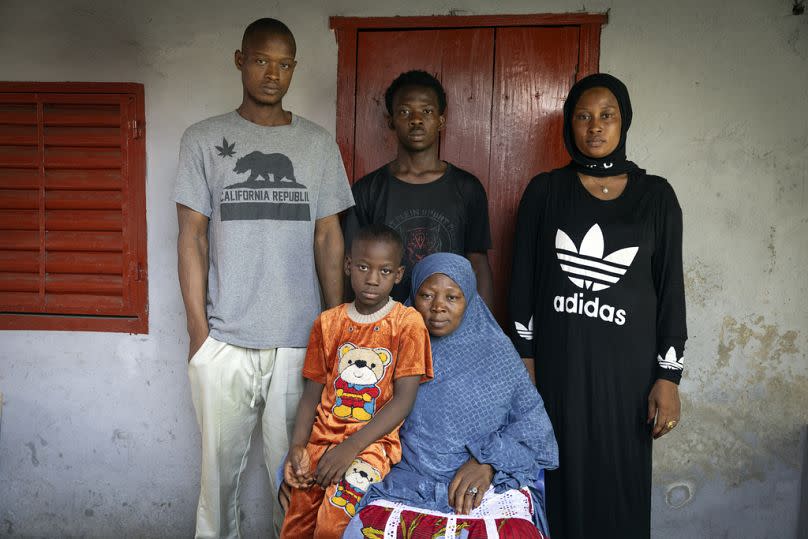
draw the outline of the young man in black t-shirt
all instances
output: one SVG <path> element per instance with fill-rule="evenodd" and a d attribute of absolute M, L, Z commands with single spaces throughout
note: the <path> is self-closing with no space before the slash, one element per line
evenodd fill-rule
<path fill-rule="evenodd" d="M 346 246 L 357 229 L 373 223 L 383 223 L 397 230 L 404 240 L 405 251 L 404 255 L 405 275 L 390 295 L 401 302 L 409 296 L 412 267 L 424 257 L 435 252 L 450 252 L 462 255 L 469 259 L 477 277 L 478 291 L 488 305 L 492 305 L 493 283 L 487 252 L 491 244 L 486 193 L 480 181 L 473 175 L 439 158 L 439 133 L 445 125 L 446 96 L 443 87 L 435 77 L 423 71 L 409 71 L 396 78 L 385 92 L 388 125 L 396 134 L 398 142 L 396 159 L 363 177 L 354 184 L 353 190 L 356 206 L 350 211 L 346 220 Z"/>

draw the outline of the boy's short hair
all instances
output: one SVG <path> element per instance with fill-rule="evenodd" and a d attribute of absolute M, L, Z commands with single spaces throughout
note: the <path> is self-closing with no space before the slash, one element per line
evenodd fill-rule
<path fill-rule="evenodd" d="M 390 85 L 385 92 L 385 103 L 388 114 L 393 115 L 393 100 L 397 92 L 404 87 L 414 86 L 432 89 L 437 94 L 439 113 L 442 115 L 445 111 L 447 104 L 445 91 L 439 80 L 434 76 L 422 70 L 412 70 L 400 74 Z"/>
<path fill-rule="evenodd" d="M 379 223 L 369 225 L 362 228 L 354 235 L 351 246 L 352 247 L 359 241 L 373 241 L 392 244 L 398 252 L 398 258 L 399 264 L 403 258 L 404 250 L 403 241 L 399 233 L 394 229 L 384 224 Z"/>
<path fill-rule="evenodd" d="M 269 35 L 283 36 L 287 38 L 294 54 L 296 51 L 296 44 L 294 36 L 289 28 L 282 21 L 272 18 L 262 18 L 254 21 L 247 26 L 244 32 L 241 47 L 243 52 L 246 49 L 250 40 L 260 35 L 264 36 Z"/>

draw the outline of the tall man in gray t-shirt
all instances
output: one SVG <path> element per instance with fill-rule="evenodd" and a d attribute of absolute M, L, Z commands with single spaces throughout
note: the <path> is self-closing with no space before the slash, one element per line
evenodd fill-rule
<path fill-rule="evenodd" d="M 193 401 L 202 436 L 202 476 L 195 537 L 239 537 L 238 485 L 256 423 L 262 421 L 264 455 L 273 489 L 277 489 L 274 475 L 286 451 L 303 380 L 301 373 L 310 328 L 321 307 L 321 292 L 327 308 L 338 305 L 342 299 L 343 238 L 337 215 L 354 204 L 336 143 L 324 129 L 282 108 L 282 99 L 290 84 L 295 65 L 296 44 L 292 33 L 282 22 L 272 19 L 259 19 L 248 26 L 234 60 L 242 78 L 243 102 L 237 110 L 190 126 L 182 138 L 175 194 L 179 224 L 178 252 L 180 284 L 185 305 L 190 342 L 189 371 Z M 275 525 L 280 526 L 281 514 L 275 503 Z"/>

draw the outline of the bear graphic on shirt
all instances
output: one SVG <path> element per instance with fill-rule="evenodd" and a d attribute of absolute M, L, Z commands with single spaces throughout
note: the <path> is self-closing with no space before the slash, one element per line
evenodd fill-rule
<path fill-rule="evenodd" d="M 362 460 L 357 458 L 350 465 L 343 478 L 337 485 L 336 491 L 329 501 L 335 506 L 342 507 L 349 516 L 353 517 L 356 512 L 356 507 L 361 500 L 370 485 L 381 480 L 381 475 L 379 471 L 368 463 Z"/>
<path fill-rule="evenodd" d="M 279 153 L 266 154 L 258 151 L 254 151 L 236 160 L 233 172 L 240 174 L 249 172 L 249 177 L 244 182 L 228 186 L 226 188 L 235 188 L 239 187 L 254 188 L 277 187 L 304 188 L 302 184 L 297 183 L 292 162 L 286 155 Z"/>
<path fill-rule="evenodd" d="M 335 381 L 336 399 L 332 411 L 335 416 L 341 418 L 350 418 L 360 421 L 369 421 L 375 412 L 377 400 L 381 393 L 378 383 L 383 377 L 386 369 L 392 358 L 390 351 L 384 348 L 372 348 L 360 347 L 348 342 L 339 347 L 338 352 L 339 361 L 338 366 L 339 375 Z"/>

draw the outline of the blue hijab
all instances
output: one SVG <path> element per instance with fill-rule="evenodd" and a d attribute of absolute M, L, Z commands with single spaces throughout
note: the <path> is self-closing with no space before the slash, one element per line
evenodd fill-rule
<path fill-rule="evenodd" d="M 473 456 L 480 462 L 491 464 L 495 471 L 492 484 L 497 492 L 532 485 L 541 469 L 555 469 L 558 463 L 558 447 L 541 399 L 513 345 L 502 331 L 476 290 L 476 279 L 470 263 L 463 257 L 447 253 L 438 253 L 426 257 L 413 268 L 410 302 L 422 284 L 430 276 L 439 272 L 449 277 L 462 289 L 467 305 L 460 327 L 445 337 L 431 337 L 434 379 L 420 386 L 413 409 L 401 428 L 402 458 L 382 482 L 372 485 L 361 502 L 361 507 L 376 499 L 385 499 L 425 509 L 449 513 L 453 511 L 448 504 L 448 486 L 460 466 Z"/>

